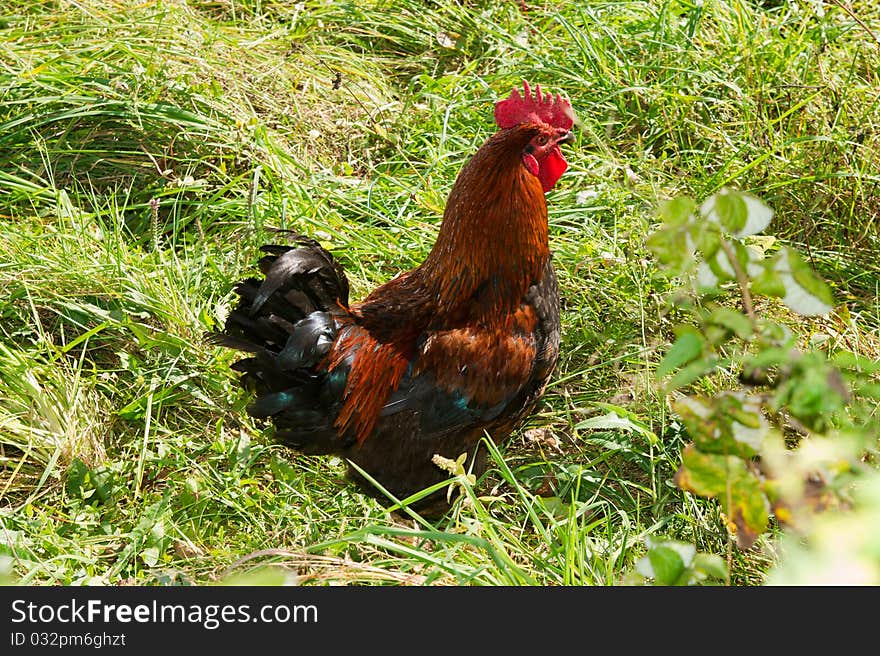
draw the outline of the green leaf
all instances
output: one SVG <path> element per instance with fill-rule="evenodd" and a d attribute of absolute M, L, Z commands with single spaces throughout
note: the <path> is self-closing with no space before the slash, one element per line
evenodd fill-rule
<path fill-rule="evenodd" d="M 818 432 L 824 432 L 833 425 L 834 415 L 843 409 L 846 404 L 849 393 L 839 371 L 828 363 L 823 354 L 815 351 L 804 354 L 796 360 L 787 379 L 778 385 L 772 404 L 775 409 L 787 408 L 788 412 L 808 428 Z"/>
<path fill-rule="evenodd" d="M 689 234 L 692 241 L 705 260 L 709 259 L 719 250 L 721 242 L 721 233 L 717 225 L 710 223 L 692 225 Z"/>
<path fill-rule="evenodd" d="M 667 392 L 686 386 L 692 383 L 702 376 L 712 371 L 715 367 L 717 363 L 717 358 L 710 356 L 691 363 L 681 369 L 665 383 L 664 388 Z"/>
<path fill-rule="evenodd" d="M 682 453 L 682 464 L 673 481 L 682 489 L 702 496 L 717 498 L 728 519 L 728 529 L 735 534 L 737 544 L 744 549 L 751 547 L 757 537 L 767 529 L 769 522 L 768 502 L 764 494 L 761 482 L 747 467 L 743 460 L 736 457 L 703 453 L 694 445 L 689 445 Z"/>
<path fill-rule="evenodd" d="M 776 260 L 776 270 L 785 287 L 783 302 L 796 312 L 806 316 L 812 316 L 825 314 L 833 308 L 833 299 L 830 289 L 821 279 L 816 276 L 797 251 L 791 248 L 782 248 Z"/>
<path fill-rule="evenodd" d="M 701 294 L 708 294 L 716 291 L 718 287 L 719 279 L 712 270 L 712 268 L 705 262 L 700 262 L 696 271 L 696 280 L 695 280 L 697 292 Z"/>
<path fill-rule="evenodd" d="M 160 551 L 157 546 L 146 547 L 141 553 L 140 556 L 146 566 L 151 567 L 156 565 L 159 559 Z"/>
<path fill-rule="evenodd" d="M 693 568 L 704 573 L 707 577 L 717 579 L 726 579 L 728 574 L 727 566 L 724 559 L 714 554 L 699 553 L 694 557 Z"/>
<path fill-rule="evenodd" d="M 658 545 L 675 551 L 679 556 L 686 567 L 690 567 L 696 554 L 696 548 L 693 544 L 675 540 L 664 540 L 663 542 L 658 544 Z"/>
<path fill-rule="evenodd" d="M 598 417 L 592 417 L 576 424 L 575 429 L 608 430 L 634 432 L 647 438 L 650 443 L 655 444 L 659 443 L 659 440 L 654 432 L 645 423 L 635 419 L 633 415 L 620 408 L 615 408 L 606 414 Z"/>
<path fill-rule="evenodd" d="M 707 453 L 738 456 L 742 458 L 750 458 L 759 452 L 764 439 L 769 430 L 769 426 L 760 414 L 760 409 L 758 405 L 736 393 L 727 393 L 708 399 L 700 397 L 683 397 L 672 404 L 673 411 L 681 418 L 689 434 L 700 451 Z"/>
<path fill-rule="evenodd" d="M 112 473 L 105 467 L 90 468 L 78 457 L 72 461 L 67 470 L 66 490 L 69 496 L 93 502 L 105 502 L 109 500 L 113 492 L 114 482 Z"/>
<path fill-rule="evenodd" d="M 675 227 L 679 227 L 683 226 L 693 218 L 693 213 L 696 205 L 694 200 L 686 196 L 679 196 L 669 200 L 661 202 L 658 207 L 658 214 L 666 226 Z"/>
<path fill-rule="evenodd" d="M 837 366 L 846 369 L 856 370 L 868 374 L 880 371 L 880 360 L 876 360 L 870 357 L 848 351 L 837 351 L 831 358 L 832 363 Z"/>
<path fill-rule="evenodd" d="M 688 235 L 686 231 L 679 228 L 661 228 L 650 234 L 646 240 L 646 246 L 651 250 L 661 263 L 677 271 L 683 268 L 693 252 L 693 245 L 688 243 Z"/>
<path fill-rule="evenodd" d="M 538 496 L 535 501 L 540 505 L 547 515 L 559 521 L 563 521 L 568 518 L 571 511 L 571 503 L 568 501 L 557 496 Z"/>
<path fill-rule="evenodd" d="M 867 397 L 876 400 L 880 400 L 880 384 L 874 383 L 862 383 L 856 385 L 854 391 L 858 396 Z"/>
<path fill-rule="evenodd" d="M 249 571 L 228 575 L 217 582 L 217 585 L 224 586 L 273 586 L 296 585 L 298 580 L 296 574 L 285 568 L 279 566 L 265 565 Z"/>
<path fill-rule="evenodd" d="M 695 445 L 688 445 L 682 453 L 682 465 L 675 477 L 675 482 L 680 488 L 705 497 L 715 497 L 726 494 L 728 483 L 728 474 L 730 470 L 741 466 L 741 461 L 737 458 L 704 453 L 698 450 Z"/>
<path fill-rule="evenodd" d="M 657 378 L 661 378 L 684 365 L 701 356 L 705 343 L 703 338 L 694 327 L 686 326 L 680 328 L 680 334 L 660 363 L 655 374 Z"/>
<path fill-rule="evenodd" d="M 779 366 L 790 362 L 796 357 L 796 353 L 789 347 L 765 348 L 748 357 L 744 361 L 744 368 L 757 369 L 766 369 Z"/>
<path fill-rule="evenodd" d="M 700 212 L 706 220 L 718 224 L 734 237 L 739 238 L 756 234 L 765 229 L 772 219 L 773 211 L 756 197 L 740 192 L 724 188 L 704 201 L 700 208 Z"/>
<path fill-rule="evenodd" d="M 718 221 L 722 227 L 732 234 L 738 233 L 746 224 L 748 213 L 746 205 L 740 196 L 736 193 L 722 191 L 714 196 L 714 203 L 707 218 Z"/>
<path fill-rule="evenodd" d="M 708 579 L 727 579 L 727 569 L 723 559 L 713 554 L 698 553 L 694 544 L 673 540 L 663 540 L 649 535 L 645 540 L 647 550 L 645 555 L 635 563 L 635 570 L 642 578 L 632 578 L 632 584 L 644 583 L 645 578 L 653 579 L 654 585 L 692 585 Z"/>
<path fill-rule="evenodd" d="M 821 302 L 829 306 L 833 305 L 833 298 L 830 289 L 824 281 L 816 275 L 812 269 L 803 259 L 798 251 L 791 248 L 787 248 L 788 260 L 792 275 L 796 282 L 808 293 L 815 297 Z"/>
<path fill-rule="evenodd" d="M 736 279 L 736 273 L 727 255 L 724 251 L 719 249 L 713 256 L 707 259 L 705 263 L 709 268 L 714 276 L 721 281 L 730 281 Z"/>
<path fill-rule="evenodd" d="M 75 458 L 68 467 L 66 474 L 66 489 L 69 496 L 77 498 L 84 498 L 87 487 L 87 480 L 89 469 L 87 465 L 79 458 Z"/>
<path fill-rule="evenodd" d="M 652 549 L 648 552 L 647 557 L 650 564 L 650 570 L 656 582 L 661 585 L 673 585 L 678 581 L 684 571 L 685 566 L 678 552 L 665 546 L 660 546 Z"/>
<path fill-rule="evenodd" d="M 772 265 L 766 267 L 759 275 L 753 277 L 750 286 L 750 291 L 755 295 L 759 295 L 782 298 L 786 295 L 786 287 L 783 278 L 773 269 Z"/>
<path fill-rule="evenodd" d="M 747 219 L 746 224 L 733 236 L 740 238 L 756 234 L 762 231 L 768 226 L 772 219 L 774 214 L 773 210 L 757 198 L 749 194 L 740 192 L 739 196 L 744 203 L 747 209 Z"/>
<path fill-rule="evenodd" d="M 752 263 L 752 254 L 748 248 L 740 241 L 735 240 L 729 242 L 735 254 L 735 256 L 740 268 L 743 272 L 748 272 L 750 264 Z"/>
<path fill-rule="evenodd" d="M 707 319 L 709 323 L 721 326 L 733 334 L 742 339 L 748 339 L 753 334 L 753 327 L 752 322 L 748 317 L 737 311 L 724 307 L 717 307 L 711 311 Z"/>
<path fill-rule="evenodd" d="M 656 585 L 685 585 L 693 582 L 694 578 L 691 566 L 696 554 L 696 548 L 693 544 L 672 540 L 661 540 L 649 535 L 646 539 L 647 552 L 645 556 L 636 563 L 636 570 L 644 576 L 654 579 Z"/>

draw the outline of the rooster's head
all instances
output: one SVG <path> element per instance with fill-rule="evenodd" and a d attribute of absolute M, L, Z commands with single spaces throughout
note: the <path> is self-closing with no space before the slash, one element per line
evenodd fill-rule
<path fill-rule="evenodd" d="M 523 164 L 529 172 L 539 179 L 545 192 L 552 188 L 567 168 L 567 163 L 561 152 L 560 144 L 574 142 L 574 136 L 570 130 L 574 122 L 574 115 L 570 102 L 558 94 L 554 97 L 550 92 L 543 95 L 539 84 L 535 87 L 534 97 L 528 81 L 523 82 L 523 96 L 514 88 L 509 97 L 496 103 L 494 114 L 496 123 L 500 128 L 505 129 L 528 125 L 534 128 L 534 134 L 524 148 L 522 154 Z"/>

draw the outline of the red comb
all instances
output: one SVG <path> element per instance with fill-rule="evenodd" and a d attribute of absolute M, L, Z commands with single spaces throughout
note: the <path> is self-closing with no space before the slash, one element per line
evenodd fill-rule
<path fill-rule="evenodd" d="M 528 81 L 523 81 L 524 96 L 520 95 L 516 89 L 512 90 L 509 97 L 496 103 L 494 113 L 496 123 L 501 129 L 513 127 L 522 123 L 535 122 L 545 123 L 553 127 L 569 130 L 572 126 L 574 121 L 574 115 L 570 102 L 559 94 L 554 98 L 552 94 L 548 92 L 542 96 L 540 85 L 536 85 L 534 98 Z"/>

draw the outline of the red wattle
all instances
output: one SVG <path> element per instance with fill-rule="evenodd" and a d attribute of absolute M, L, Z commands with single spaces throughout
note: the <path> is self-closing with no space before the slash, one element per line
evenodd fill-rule
<path fill-rule="evenodd" d="M 550 191 L 568 167 L 567 163 L 558 147 L 555 147 L 541 160 L 536 174 L 540 181 L 545 192 Z"/>

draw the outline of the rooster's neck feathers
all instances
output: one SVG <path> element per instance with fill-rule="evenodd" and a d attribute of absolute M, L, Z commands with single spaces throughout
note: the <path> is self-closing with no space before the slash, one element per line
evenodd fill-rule
<path fill-rule="evenodd" d="M 518 127 L 495 134 L 463 168 L 449 197 L 437 242 L 421 269 L 439 302 L 439 311 L 452 311 L 459 302 L 478 303 L 477 311 L 486 317 L 501 316 L 517 308 L 529 286 L 538 279 L 549 256 L 547 208 L 540 181 L 522 165 L 522 150 L 535 132 L 525 127 Z"/>
<path fill-rule="evenodd" d="M 403 346 L 407 338 L 429 326 L 451 328 L 470 323 L 488 323 L 515 310 L 531 284 L 539 279 L 549 257 L 547 209 L 541 182 L 522 165 L 522 150 L 541 128 L 533 125 L 523 125 L 500 131 L 491 137 L 462 169 L 449 196 L 437 241 L 423 265 L 376 289 L 354 312 L 379 339 L 394 341 Z M 399 312 L 401 322 L 393 320 Z"/>

